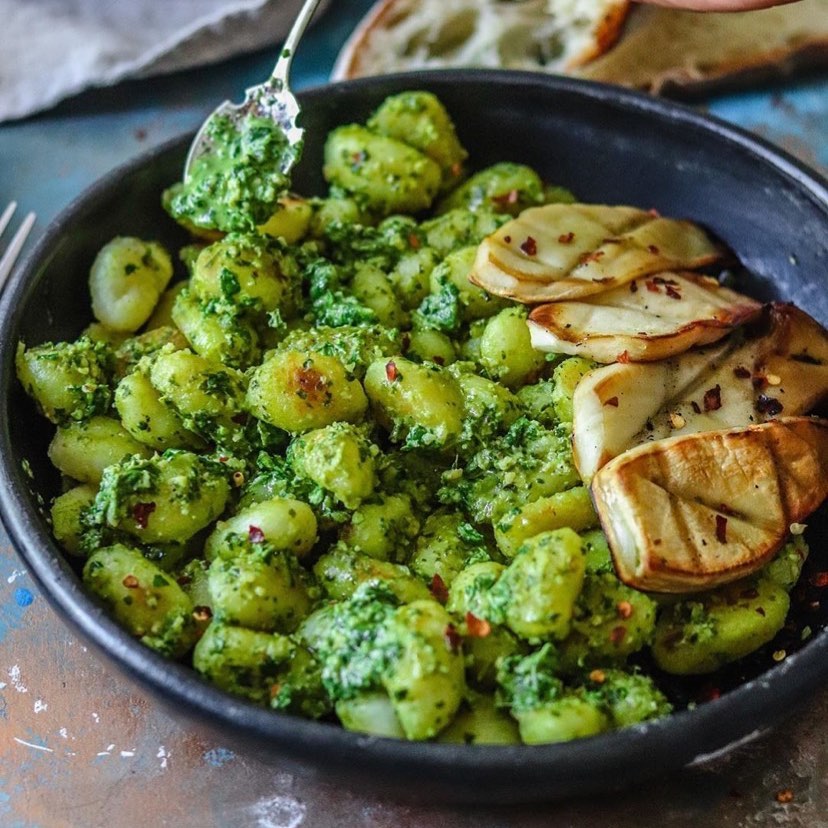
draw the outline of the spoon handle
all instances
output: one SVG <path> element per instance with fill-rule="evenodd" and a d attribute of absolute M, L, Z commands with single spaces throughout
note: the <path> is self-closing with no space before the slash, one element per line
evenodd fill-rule
<path fill-rule="evenodd" d="M 278 88 L 287 88 L 289 74 L 293 57 L 299 42 L 321 0 L 305 0 L 287 36 L 278 60 L 271 75 L 270 82 Z"/>

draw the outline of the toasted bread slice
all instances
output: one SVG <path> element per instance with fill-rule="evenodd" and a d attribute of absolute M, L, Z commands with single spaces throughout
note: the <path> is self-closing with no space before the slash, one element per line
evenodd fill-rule
<path fill-rule="evenodd" d="M 630 15 L 623 35 L 609 52 L 575 72 L 582 77 L 646 90 L 656 93 L 699 93 L 723 86 L 733 87 L 775 76 L 789 75 L 801 67 L 828 65 L 828 0 L 801 0 L 797 2 L 763 10 L 733 13 L 702 13 L 676 9 L 639 6 Z"/>
<path fill-rule="evenodd" d="M 420 69 L 465 66 L 526 69 L 558 74 L 567 74 L 656 92 L 690 94 L 722 87 L 735 87 L 777 76 L 787 76 L 800 68 L 828 65 L 828 0 L 807 0 L 758 11 L 730 13 L 704 13 L 643 5 L 632 6 L 621 0 L 379 0 L 342 48 L 332 74 L 334 80 Z"/>
<path fill-rule="evenodd" d="M 665 218 L 652 212 L 626 206 L 552 203 L 524 210 L 519 216 L 503 225 L 480 244 L 469 279 L 490 293 L 528 304 L 578 299 L 628 283 L 637 278 L 672 269 L 696 269 L 722 260 L 726 252 L 699 227 L 691 222 Z"/>
<path fill-rule="evenodd" d="M 375 5 L 341 50 L 332 73 L 333 80 L 420 69 L 468 66 L 561 72 L 573 70 L 605 52 L 619 36 L 629 8 L 629 0 L 383 0 Z"/>
<path fill-rule="evenodd" d="M 542 351 L 581 356 L 602 363 L 613 363 L 622 355 L 631 362 L 652 362 L 680 354 L 692 347 L 712 343 L 724 337 L 735 327 L 758 315 L 762 306 L 757 301 L 721 286 L 716 279 L 691 273 L 663 272 L 577 301 L 544 304 L 533 309 L 528 318 L 533 347 Z"/>
<path fill-rule="evenodd" d="M 598 368 L 583 378 L 576 388 L 573 399 L 573 453 L 580 476 L 587 482 L 607 461 L 637 445 L 679 435 L 737 427 L 770 420 L 780 415 L 796 416 L 816 411 L 828 397 L 828 332 L 815 320 L 791 304 L 776 303 L 765 307 L 762 317 L 744 337 L 741 332 L 729 340 L 667 360 L 649 364 L 619 363 Z"/>
<path fill-rule="evenodd" d="M 610 546 L 617 573 L 626 584 L 642 590 L 681 593 L 706 590 L 743 577 L 763 566 L 781 546 L 792 525 L 802 522 L 828 497 L 828 421 L 814 418 L 783 418 L 761 425 L 682 436 L 638 446 L 612 460 L 599 471 L 591 484 L 594 503 Z"/>

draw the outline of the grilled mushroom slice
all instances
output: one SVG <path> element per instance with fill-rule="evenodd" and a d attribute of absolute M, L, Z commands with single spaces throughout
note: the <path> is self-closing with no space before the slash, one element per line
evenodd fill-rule
<path fill-rule="evenodd" d="M 533 347 L 537 350 L 581 356 L 603 363 L 613 363 L 623 356 L 627 362 L 650 362 L 674 356 L 694 347 L 717 341 L 737 326 L 759 314 L 761 303 L 721 286 L 715 278 L 689 273 L 662 272 L 579 300 L 544 304 L 533 309 L 528 318 Z"/>
<path fill-rule="evenodd" d="M 769 307 L 767 313 L 767 332 L 764 340 L 767 347 L 762 348 L 753 367 L 753 383 L 757 390 L 757 405 L 765 416 L 774 416 L 782 412 L 788 415 L 817 411 L 828 401 L 828 330 L 811 317 L 790 303 L 776 303 Z"/>
<path fill-rule="evenodd" d="M 744 577 L 764 565 L 783 543 L 792 524 L 801 522 L 828 497 L 828 420 L 795 416 L 746 427 L 678 437 L 636 447 L 609 462 L 596 475 L 591 486 L 596 509 L 609 542 L 618 576 L 629 585 L 642 590 L 681 593 L 704 590 Z"/>
<path fill-rule="evenodd" d="M 569 300 L 601 292 L 649 274 L 678 269 L 697 269 L 721 260 L 725 252 L 702 229 L 690 222 L 664 218 L 655 213 L 625 206 L 553 203 L 525 210 L 516 218 L 502 226 L 480 244 L 470 277 L 471 281 L 493 294 L 528 304 Z"/>
<path fill-rule="evenodd" d="M 793 305 L 778 303 L 766 306 L 759 321 L 744 334 L 741 330 L 725 341 L 657 363 L 619 363 L 601 367 L 587 374 L 576 387 L 573 400 L 573 446 L 576 468 L 587 483 L 604 463 L 635 445 L 668 437 L 759 423 L 782 415 L 795 416 L 815 411 L 828 397 L 828 332 L 819 323 Z"/>

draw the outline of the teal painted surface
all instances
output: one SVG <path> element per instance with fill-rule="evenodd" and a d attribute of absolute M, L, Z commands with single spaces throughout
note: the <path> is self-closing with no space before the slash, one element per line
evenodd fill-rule
<path fill-rule="evenodd" d="M 709 102 L 708 111 L 745 129 L 752 131 L 781 146 L 815 168 L 828 172 L 828 81 L 823 77 L 804 80 L 778 87 L 770 91 L 751 91 L 719 98 Z"/>
<path fill-rule="evenodd" d="M 4 544 L 0 549 L 0 648 L 9 632 L 25 629 L 27 615 L 36 599 L 37 593 L 23 567 L 22 563 L 7 544 L 5 533 L 0 529 L 0 543 Z M 2 689 L 0 689 L 0 719 L 4 718 L 4 707 L 2 703 Z"/>

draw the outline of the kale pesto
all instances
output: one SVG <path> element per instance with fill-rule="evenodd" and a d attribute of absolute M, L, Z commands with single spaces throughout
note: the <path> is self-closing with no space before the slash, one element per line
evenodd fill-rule
<path fill-rule="evenodd" d="M 359 691 L 378 687 L 392 661 L 399 654 L 399 645 L 390 628 L 390 621 L 398 602 L 389 589 L 380 583 L 369 582 L 357 589 L 352 598 L 339 604 L 334 608 L 326 634 L 316 644 L 317 652 L 322 662 L 322 680 L 331 698 L 336 701 L 354 697 Z"/>
<path fill-rule="evenodd" d="M 165 191 L 164 203 L 171 216 L 179 221 L 190 223 L 193 227 L 226 231 L 250 231 L 267 220 L 272 213 L 280 196 L 289 191 L 290 179 L 282 170 L 290 167 L 301 153 L 301 147 L 293 147 L 288 144 L 279 124 L 269 118 L 247 117 L 238 127 L 227 117 L 219 116 L 211 119 L 206 128 L 211 150 L 197 159 L 187 179 Z"/>

